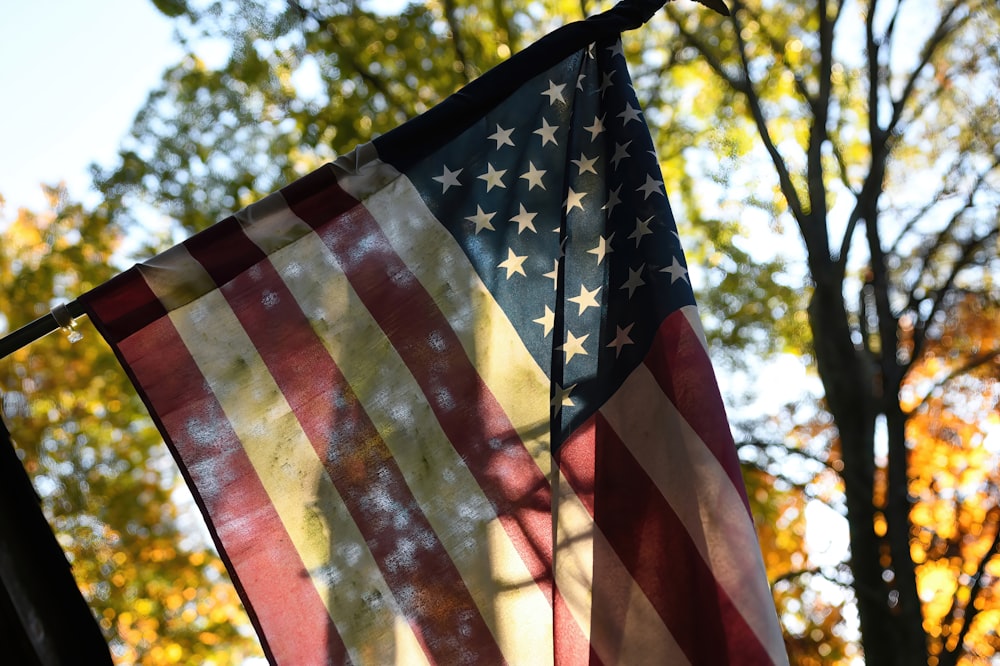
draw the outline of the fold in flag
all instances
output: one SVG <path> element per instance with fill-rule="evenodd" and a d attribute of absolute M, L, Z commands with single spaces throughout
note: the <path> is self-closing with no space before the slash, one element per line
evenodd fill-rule
<path fill-rule="evenodd" d="M 607 17 L 563 28 L 427 113 L 110 281 L 80 299 L 139 389 L 197 499 L 272 662 L 284 664 L 760 664 L 787 661 L 731 437 L 701 332 L 684 259 L 645 120 L 632 89 L 615 22 Z"/>

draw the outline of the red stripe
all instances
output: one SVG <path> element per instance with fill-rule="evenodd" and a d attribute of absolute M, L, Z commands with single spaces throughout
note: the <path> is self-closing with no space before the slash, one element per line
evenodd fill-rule
<path fill-rule="evenodd" d="M 739 461 L 721 397 L 710 360 L 699 337 L 692 328 L 683 312 L 677 311 L 666 318 L 661 325 L 645 362 L 661 388 L 682 416 L 717 459 L 739 494 L 749 515 L 751 511 L 744 487 Z"/>
<path fill-rule="evenodd" d="M 108 281 L 83 294 L 78 298 L 86 307 L 91 318 L 99 327 L 103 336 L 112 344 L 124 339 L 166 314 L 166 310 L 157 298 L 148 288 L 137 267 L 132 267 Z"/>
<path fill-rule="evenodd" d="M 705 562 L 683 524 L 645 471 L 604 418 L 598 413 L 578 428 L 560 450 L 561 464 L 567 477 L 593 490 L 595 521 L 632 577 L 644 592 L 692 663 L 722 664 L 727 663 L 770 664 L 766 651 Z M 616 581 L 602 575 L 604 570 L 595 551 L 593 603 L 596 615 L 627 607 L 628 581 Z M 618 627 L 624 626 L 626 618 L 618 617 L 605 624 Z"/>
<path fill-rule="evenodd" d="M 380 567 L 384 577 L 432 660 L 441 663 L 503 663 L 503 656 L 458 571 L 408 487 L 403 474 L 341 372 L 327 352 L 292 295 L 270 262 L 261 262 L 252 271 L 234 278 L 221 289 L 264 361 L 314 447 Z M 228 241 L 237 250 L 250 240 L 241 235 Z M 412 549 L 403 550 L 403 544 L 412 544 Z"/>
<path fill-rule="evenodd" d="M 547 595 L 551 595 L 552 530 L 550 485 L 528 453 L 511 422 L 472 365 L 453 330 L 428 293 L 393 250 L 384 233 L 365 208 L 358 207 L 332 222 L 320 198 L 304 202 L 288 201 L 295 214 L 315 228 L 340 265 L 361 299 L 417 380 L 446 435 L 480 485 L 532 576 Z"/>
<path fill-rule="evenodd" d="M 153 413 L 158 414 L 160 431 L 173 450 L 204 514 L 209 518 L 210 528 L 264 645 L 276 663 L 349 663 L 345 647 L 316 588 L 231 426 L 169 319 L 161 318 L 118 345 Z"/>
<path fill-rule="evenodd" d="M 221 287 L 250 269 L 265 258 L 265 253 L 244 235 L 240 222 L 234 217 L 229 217 L 204 230 L 184 243 L 189 253 L 201 263 L 216 284 Z"/>

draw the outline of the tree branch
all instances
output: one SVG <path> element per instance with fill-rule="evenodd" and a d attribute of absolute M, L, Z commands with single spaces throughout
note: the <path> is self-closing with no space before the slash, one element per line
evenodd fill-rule
<path fill-rule="evenodd" d="M 1000 166 L 1000 154 L 998 154 L 991 165 L 978 174 L 967 195 L 965 205 L 952 218 L 946 226 L 940 231 L 931 247 L 932 249 L 938 247 L 944 240 L 958 220 L 961 213 L 973 206 L 975 196 L 983 186 L 990 174 Z M 907 222 L 894 244 L 894 249 L 903 237 L 919 220 L 928 210 L 941 201 L 945 199 L 948 194 L 953 193 L 956 187 L 946 183 L 934 198 L 915 215 L 913 219 Z M 956 173 L 967 155 L 959 154 L 948 170 L 949 174 Z"/>
<path fill-rule="evenodd" d="M 879 41 L 875 38 L 874 27 L 874 16 L 876 12 L 877 0 L 871 0 L 865 22 L 866 55 L 867 59 L 869 83 L 868 98 L 868 118 L 869 140 L 873 163 L 882 152 L 884 135 L 878 123 L 879 97 L 879 89 L 881 85 L 881 69 L 879 63 Z"/>
<path fill-rule="evenodd" d="M 338 50 L 335 52 L 339 63 L 342 59 L 365 83 L 369 85 L 384 97 L 388 105 L 402 108 L 403 105 L 390 90 L 386 83 L 378 77 L 374 75 L 358 60 Z M 321 17 L 312 10 L 304 7 L 296 0 L 286 0 L 287 4 L 302 18 L 309 18 L 316 22 L 320 29 L 326 30 L 333 37 L 335 42 L 339 45 L 341 40 L 340 35 L 333 21 L 326 17 Z"/>
<path fill-rule="evenodd" d="M 451 39 L 457 60 L 462 65 L 461 70 L 461 74 L 465 83 L 469 83 L 470 79 L 468 71 L 469 67 L 469 61 L 461 41 L 460 26 L 455 15 L 456 11 L 455 0 L 443 0 L 443 9 L 451 34 Z"/>
<path fill-rule="evenodd" d="M 953 370 L 929 389 L 919 403 L 904 414 L 907 418 L 911 417 L 924 406 L 936 390 L 943 387 L 949 382 L 981 366 L 991 362 L 995 359 L 1000 358 L 1000 348 L 998 348 L 971 358 L 962 365 Z"/>
<path fill-rule="evenodd" d="M 936 293 L 930 312 L 926 316 L 917 320 L 914 326 L 914 348 L 910 363 L 920 356 L 926 343 L 926 329 L 943 306 L 946 298 L 960 271 L 970 265 L 980 247 L 1000 233 L 999 226 L 995 226 L 982 236 L 974 236 L 959 246 L 960 253 L 943 284 L 935 289 Z M 965 212 L 972 207 L 974 197 L 978 187 L 969 194 L 965 205 L 954 214 L 940 234 L 936 242 L 928 252 L 927 257 L 942 244 L 946 236 Z M 919 275 L 910 292 L 908 308 L 917 313 L 915 293 L 921 282 L 923 275 Z M 1000 164 L 999 159 L 990 170 Z"/>
<path fill-rule="evenodd" d="M 810 204 L 810 214 L 815 223 L 822 221 L 824 235 L 826 235 L 825 224 L 827 217 L 827 193 L 824 175 L 822 156 L 822 148 L 828 137 L 827 123 L 832 92 L 832 72 L 833 58 L 832 51 L 834 35 L 833 31 L 834 25 L 829 16 L 827 0 L 818 0 L 817 9 L 820 42 L 819 89 L 813 109 L 814 117 L 809 136 L 807 150 L 807 171 L 808 193 Z"/>
<path fill-rule="evenodd" d="M 741 77 L 737 78 L 728 73 L 723 64 L 700 38 L 685 27 L 682 18 L 672 6 L 668 5 L 665 9 L 678 26 L 682 38 L 705 58 L 709 65 L 732 89 L 745 95 L 753 119 L 767 151 L 779 176 L 779 185 L 797 222 L 802 225 L 805 220 L 801 201 L 791 179 L 788 168 L 777 149 L 768 129 L 759 98 L 753 86 L 749 71 L 749 64 L 745 41 L 740 34 L 742 27 L 737 18 L 738 12 L 745 7 L 739 0 L 733 3 L 734 32 L 738 41 L 741 64 Z"/>
<path fill-rule="evenodd" d="M 838 170 L 841 182 L 850 193 L 856 197 L 861 193 L 855 190 L 849 179 L 848 168 L 840 144 L 828 135 L 828 140 L 831 146 L 832 153 L 838 166 Z"/>
<path fill-rule="evenodd" d="M 964 608 L 964 614 L 963 623 L 955 646 L 952 650 L 948 650 L 949 654 L 958 657 L 964 649 L 964 642 L 973 623 L 980 610 L 975 604 L 978 597 L 984 588 L 983 581 L 986 567 L 992 556 L 1000 551 L 1000 516 L 996 506 L 991 511 L 996 517 L 997 528 L 990 547 L 981 559 L 969 585 L 969 598 Z M 957 603 L 957 594 L 952 606 L 953 610 Z M 957 658 L 952 660 L 957 663 Z"/>
<path fill-rule="evenodd" d="M 785 44 L 780 41 L 774 34 L 767 29 L 766 24 L 762 19 L 761 14 L 754 13 L 749 7 L 743 4 L 743 8 L 758 25 L 758 30 L 763 34 L 772 50 L 777 54 L 780 54 L 780 58 L 785 67 L 792 75 L 796 90 L 807 105 L 815 114 L 815 109 L 816 101 L 809 91 L 805 81 L 799 72 L 795 71 L 787 62 Z"/>
<path fill-rule="evenodd" d="M 924 68 L 930 61 L 939 47 L 943 44 L 945 40 L 971 18 L 972 11 L 952 26 L 948 26 L 949 22 L 959 7 L 965 4 L 966 0 L 954 0 L 950 6 L 946 9 L 930 38 L 925 43 L 920 61 L 908 77 L 900 97 L 892 102 L 893 108 L 892 116 L 885 130 L 885 136 L 890 136 L 896 131 L 906 105 Z"/>
<path fill-rule="evenodd" d="M 736 444 L 737 450 L 749 447 L 762 451 L 766 451 L 770 447 L 782 449 L 789 454 L 796 455 L 816 463 L 833 472 L 839 474 L 830 464 L 827 460 L 807 451 L 798 448 L 794 448 L 780 442 L 769 442 L 758 439 L 743 439 Z"/>
<path fill-rule="evenodd" d="M 908 220 L 904 223 L 901 230 L 890 248 L 888 252 L 894 254 L 899 254 L 899 246 L 902 241 L 932 208 L 948 198 L 955 195 L 954 186 L 946 182 L 944 186 L 924 205 Z M 954 173 L 958 170 L 965 158 L 964 154 L 959 154 L 947 170 L 949 174 Z M 910 293 L 912 301 L 912 290 Z"/>

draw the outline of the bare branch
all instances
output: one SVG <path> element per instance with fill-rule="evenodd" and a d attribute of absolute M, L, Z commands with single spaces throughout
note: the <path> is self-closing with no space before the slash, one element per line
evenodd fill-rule
<path fill-rule="evenodd" d="M 865 22 L 866 51 L 869 81 L 868 100 L 868 114 L 869 136 L 873 165 L 882 152 L 884 134 L 878 124 L 879 94 L 881 83 L 881 69 L 879 63 L 879 41 L 875 38 L 874 27 L 874 19 L 878 0 L 871 0 Z"/>
<path fill-rule="evenodd" d="M 810 211 L 815 219 L 827 220 L 827 194 L 822 161 L 822 148 L 828 137 L 827 123 L 832 93 L 832 80 L 834 24 L 830 19 L 826 0 L 818 0 L 817 5 L 820 44 L 819 83 L 819 90 L 813 110 L 814 117 L 808 141 L 807 158 L 808 193 L 810 204 Z"/>
<path fill-rule="evenodd" d="M 470 81 L 469 71 L 469 61 L 464 49 L 461 38 L 460 27 L 456 17 L 456 5 L 454 0 L 443 0 L 443 10 L 448 24 L 452 42 L 458 62 L 461 63 L 461 74 L 466 84 Z"/>
<path fill-rule="evenodd" d="M 943 387 L 949 382 L 978 368 L 1000 357 L 1000 348 L 998 348 L 971 358 L 965 363 L 952 371 L 931 387 L 917 405 L 904 414 L 908 418 L 912 416 L 924 406 L 937 389 Z"/>
<path fill-rule="evenodd" d="M 684 41 L 698 51 L 717 75 L 721 78 L 734 90 L 744 94 L 760 136 L 779 176 L 779 184 L 793 214 L 800 225 L 804 222 L 803 208 L 797 192 L 792 182 L 788 168 L 776 147 L 768 129 L 759 98 L 754 88 L 749 75 L 749 65 L 745 42 L 740 35 L 742 27 L 736 19 L 737 12 L 744 7 L 741 2 L 733 2 L 734 30 L 738 39 L 742 68 L 741 77 L 736 77 L 731 74 L 716 55 L 699 36 L 685 27 L 682 16 L 670 4 L 665 7 L 668 14 L 675 22 Z"/>
<path fill-rule="evenodd" d="M 737 449 L 751 447 L 763 451 L 770 447 L 782 449 L 790 455 L 796 455 L 819 464 L 830 471 L 839 474 L 825 459 L 801 449 L 792 447 L 780 442 L 769 442 L 757 439 L 746 439 L 737 443 Z"/>
<path fill-rule="evenodd" d="M 899 98 L 893 101 L 893 113 L 885 131 L 886 136 L 892 135 L 896 131 L 906 105 L 915 88 L 918 79 L 923 70 L 946 40 L 972 17 L 972 11 L 952 25 L 948 25 L 956 11 L 968 0 L 955 0 L 946 9 L 934 31 L 925 44 L 919 62 L 910 73 Z"/>
<path fill-rule="evenodd" d="M 893 10 L 893 13 L 891 17 L 881 41 L 885 45 L 886 51 L 886 63 L 891 62 L 894 43 L 893 39 L 897 22 L 904 0 L 897 0 L 896 5 Z"/>
<path fill-rule="evenodd" d="M 742 36 L 743 27 L 739 17 L 739 11 L 745 8 L 741 0 L 734 0 L 732 17 L 742 69 L 743 92 L 746 96 L 750 110 L 764 145 L 774 164 L 779 177 L 779 183 L 793 213 L 805 233 L 805 225 L 806 221 L 801 200 L 791 180 L 790 173 L 786 164 L 777 149 L 769 130 L 762 108 L 761 101 L 755 89 L 750 73 L 749 60 L 746 43 Z"/>
<path fill-rule="evenodd" d="M 968 587 L 969 591 L 969 598 L 964 607 L 964 620 L 954 648 L 947 651 L 953 655 L 958 656 L 964 649 L 965 640 L 974 621 L 980 610 L 976 605 L 976 600 L 984 589 L 983 582 L 986 567 L 990 559 L 1000 551 L 1000 515 L 995 520 L 997 527 L 992 543 L 988 551 L 983 555 Z M 953 610 L 957 604 L 957 594 L 953 601 Z M 996 507 L 990 512 L 997 516 Z"/>
<path fill-rule="evenodd" d="M 816 101 L 809 91 L 805 81 L 800 73 L 794 70 L 787 62 L 785 44 L 780 41 L 771 31 L 767 29 L 765 22 L 761 20 L 761 14 L 755 13 L 747 6 L 743 5 L 745 10 L 758 25 L 759 32 L 763 34 L 769 45 L 774 52 L 779 55 L 782 63 L 785 64 L 785 68 L 792 74 L 796 89 L 802 99 L 810 108 L 815 114 L 815 109 Z"/>
<path fill-rule="evenodd" d="M 960 271 L 972 264 L 977 251 L 1000 233 L 997 225 L 981 236 L 974 236 L 959 246 L 960 253 L 943 284 L 933 290 L 937 292 L 930 312 L 914 324 L 914 349 L 911 359 L 911 363 L 920 355 L 925 344 L 926 328 L 943 306 L 946 297 Z M 925 258 L 929 259 L 931 253 L 943 244 L 966 211 L 972 208 L 975 196 L 989 174 L 1000 165 L 1000 156 L 991 167 L 980 174 L 974 187 L 969 193 L 965 203 L 953 216 L 938 235 Z M 923 276 L 923 271 L 915 281 L 908 296 L 908 308 L 917 311 L 915 294 L 921 283 Z M 930 262 L 925 260 L 925 266 Z"/>
<path fill-rule="evenodd" d="M 391 91 L 384 81 L 370 72 L 368 68 L 352 56 L 337 49 L 336 54 L 338 61 L 346 64 L 348 69 L 353 70 L 365 82 L 384 97 L 388 105 L 403 108 L 403 104 Z M 318 26 L 331 34 L 337 44 L 341 44 L 341 38 L 334 21 L 318 15 L 313 11 L 304 7 L 296 0 L 286 0 L 289 6 L 302 18 L 309 18 L 316 22 Z"/>
<path fill-rule="evenodd" d="M 990 174 L 1000 166 L 1000 156 L 998 156 L 990 166 L 979 174 L 967 195 L 964 205 L 954 213 L 948 222 L 928 244 L 928 252 L 919 259 L 922 265 L 908 295 L 908 307 L 912 310 L 915 306 L 915 291 L 919 289 L 932 253 L 944 244 L 947 239 L 952 236 L 955 228 L 965 212 L 974 207 L 975 196 L 983 186 Z M 893 246 L 891 252 L 896 252 L 899 243 L 913 226 L 932 208 L 946 198 L 950 188 L 946 184 L 931 201 L 920 209 L 904 226 Z M 951 170 L 956 170 L 963 160 L 964 155 L 959 155 L 953 164 Z"/>
<path fill-rule="evenodd" d="M 861 193 L 855 190 L 849 179 L 848 168 L 841 148 L 838 142 L 832 137 L 828 136 L 828 140 L 831 145 L 832 153 L 838 165 L 838 174 L 842 183 L 848 191 L 856 197 Z"/>
<path fill-rule="evenodd" d="M 940 203 L 955 195 L 954 186 L 946 183 L 939 191 L 908 220 L 904 224 L 888 252 L 894 254 L 898 254 L 900 244 L 931 209 Z M 965 154 L 959 153 L 948 169 L 947 173 L 954 173 L 958 170 L 965 158 Z M 941 241 L 940 235 L 935 245 Z M 982 184 L 980 180 L 976 187 Z"/>

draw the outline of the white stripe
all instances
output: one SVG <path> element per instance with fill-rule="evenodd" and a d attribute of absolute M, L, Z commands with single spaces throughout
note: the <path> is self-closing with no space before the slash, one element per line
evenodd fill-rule
<path fill-rule="evenodd" d="M 593 521 L 587 509 L 572 490 L 566 478 L 560 473 L 555 489 L 557 506 L 555 573 L 557 585 L 570 611 L 579 625 L 590 638 L 591 644 L 603 664 L 667 664 L 681 666 L 690 663 L 659 614 L 640 587 L 629 574 L 613 548 Z M 608 576 L 617 581 L 629 581 L 628 601 L 623 609 L 593 599 L 594 575 Z M 594 557 L 599 559 L 603 570 L 594 572 Z"/>
<path fill-rule="evenodd" d="M 366 411 L 393 456 L 422 511 L 457 568 L 509 664 L 544 663 L 543 655 L 551 655 L 551 605 L 531 576 L 485 495 L 441 428 L 417 382 L 350 285 L 329 250 L 314 233 L 272 255 L 271 260 Z M 319 266 L 324 279 L 314 279 Z"/>
<path fill-rule="evenodd" d="M 459 337 L 468 356 L 517 429 L 541 472 L 549 478 L 552 470 L 549 442 L 549 380 L 525 347 L 515 329 L 470 264 L 461 248 L 426 206 L 408 179 L 399 177 L 388 189 L 364 203 L 382 227 L 397 254 L 404 260 L 433 298 Z M 567 596 L 567 603 L 584 636 L 595 641 L 595 647 L 609 663 L 624 663 L 633 646 L 644 646 L 648 655 L 667 654 L 670 659 L 661 663 L 687 663 L 665 624 L 624 567 L 567 481 L 561 478 L 554 489 L 560 520 L 556 528 L 557 552 L 554 572 L 557 588 Z M 604 636 L 591 636 L 593 556 L 594 547 L 602 551 L 602 562 L 619 579 L 630 579 L 632 592 L 624 631 L 628 639 L 623 654 L 614 654 Z M 621 618 L 618 608 L 608 620 Z M 647 644 L 642 637 L 649 637 L 655 648 Z M 596 609 L 599 618 L 603 609 Z"/>
<path fill-rule="evenodd" d="M 546 478 L 552 468 L 549 441 L 549 380 L 524 346 L 515 328 L 471 265 L 462 248 L 428 208 L 410 181 L 401 176 L 383 190 L 365 201 L 366 208 L 380 225 L 396 253 L 407 265 L 435 301 L 463 346 L 470 361 L 490 389 L 518 432 L 526 448 Z"/>
<path fill-rule="evenodd" d="M 641 364 L 600 411 L 651 478 L 676 513 L 717 580 L 776 663 L 785 662 L 787 658 L 770 593 L 765 582 L 766 576 L 758 540 L 740 495 L 719 462 L 662 391 L 647 367 Z"/>
<path fill-rule="evenodd" d="M 697 337 L 706 353 L 708 353 L 708 342 L 702 325 L 697 307 L 693 305 L 689 305 L 679 308 L 687 320 L 690 327 Z"/>
<path fill-rule="evenodd" d="M 412 630 L 401 631 L 396 620 L 403 615 L 363 538 L 301 426 L 240 323 L 219 290 L 169 314 L 172 321 L 231 424 L 325 604 L 355 663 L 381 664 L 394 654 L 396 664 L 427 663 L 422 649 Z M 336 547 L 330 545 L 335 533 Z"/>

